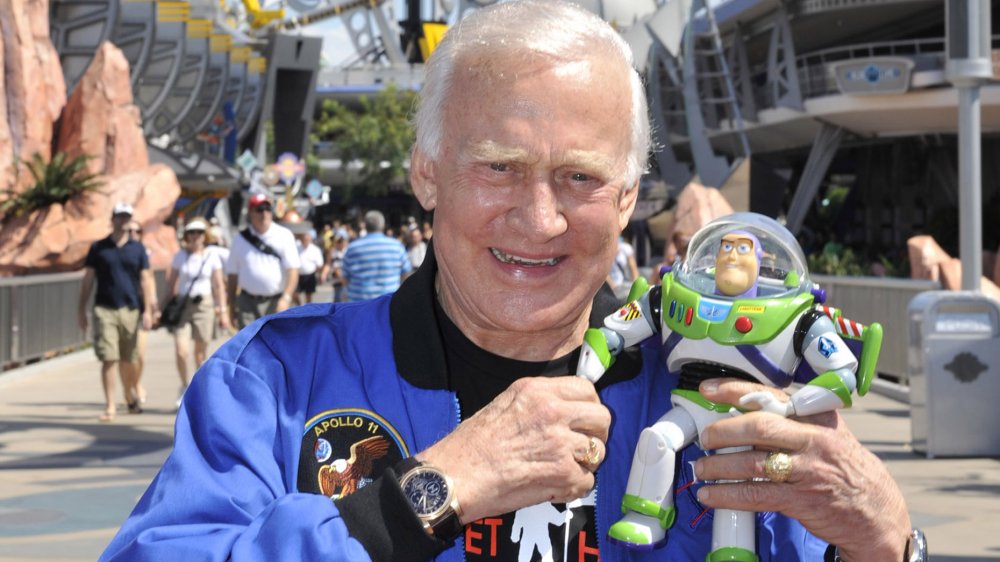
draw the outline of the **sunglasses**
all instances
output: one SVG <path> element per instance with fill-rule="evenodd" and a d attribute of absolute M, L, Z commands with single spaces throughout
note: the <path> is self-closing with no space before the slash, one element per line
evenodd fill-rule
<path fill-rule="evenodd" d="M 272 212 L 273 210 L 271 206 L 259 206 L 254 208 L 254 212 L 261 213 L 268 212 Z"/>
<path fill-rule="evenodd" d="M 130 229 L 125 229 L 125 232 L 132 234 L 141 234 L 142 231 L 140 229 L 128 228 Z"/>

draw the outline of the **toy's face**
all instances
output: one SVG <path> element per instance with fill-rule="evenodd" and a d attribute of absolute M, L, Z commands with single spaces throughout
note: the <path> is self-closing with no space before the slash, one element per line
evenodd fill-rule
<path fill-rule="evenodd" d="M 686 287 L 706 296 L 737 299 L 787 297 L 811 290 L 812 285 L 801 249 L 794 237 L 787 229 L 772 219 L 755 213 L 734 213 L 708 223 L 692 237 L 686 257 L 673 271 L 674 279 Z"/>
<path fill-rule="evenodd" d="M 755 241 L 747 235 L 741 234 L 725 234 L 721 240 L 716 260 L 716 285 L 719 292 L 727 296 L 736 296 L 745 294 L 755 286 L 757 280 L 759 265 L 756 254 Z"/>

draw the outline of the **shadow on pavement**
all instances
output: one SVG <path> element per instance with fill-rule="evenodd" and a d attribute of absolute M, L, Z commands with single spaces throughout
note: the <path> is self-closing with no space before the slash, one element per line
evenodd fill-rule
<path fill-rule="evenodd" d="M 6 443 L 0 443 L 0 457 L 9 457 L 16 454 L 18 458 L 0 460 L 0 470 L 90 467 L 104 465 L 136 466 L 136 462 L 127 462 L 136 457 L 147 457 L 150 463 L 162 464 L 173 442 L 172 436 L 166 435 L 161 431 L 151 431 L 121 423 L 101 423 L 96 421 L 91 424 L 75 422 L 48 421 L 41 419 L 35 420 L 0 421 L 0 435 L 4 435 Z M 47 453 L 42 450 L 37 456 L 28 451 L 10 452 L 10 438 L 19 433 L 49 433 L 54 431 L 89 434 L 93 440 L 80 440 L 81 447 L 56 453 Z M 65 447 L 48 447 L 61 449 Z"/>

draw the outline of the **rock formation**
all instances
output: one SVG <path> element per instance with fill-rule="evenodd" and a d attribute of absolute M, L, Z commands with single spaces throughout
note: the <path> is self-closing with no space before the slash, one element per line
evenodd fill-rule
<path fill-rule="evenodd" d="M 103 185 L 96 191 L 78 195 L 66 202 L 20 217 L 3 217 L 0 221 L 0 276 L 75 270 L 80 268 L 91 243 L 108 235 L 111 230 L 111 209 L 117 201 L 130 202 L 135 208 L 135 219 L 143 225 L 146 241 L 150 242 L 151 262 L 154 269 L 167 268 L 178 246 L 173 228 L 162 223 L 170 215 L 181 190 L 175 173 L 163 164 L 150 165 L 137 107 L 133 103 L 128 64 L 121 51 L 110 43 L 105 43 L 98 50 L 92 62 L 74 90 L 63 111 L 57 147 L 71 156 L 86 154 L 92 156 L 89 172 L 101 174 Z M 8 88 L 6 98 L 8 105 L 15 96 Z M 14 5 L 23 4 L 25 0 L 13 0 Z M 50 143 L 52 126 L 50 121 L 48 125 Z M 4 44 L 8 40 L 5 27 Z"/>
<path fill-rule="evenodd" d="M 110 233 L 112 208 L 119 200 L 134 204 L 135 212 L 134 219 L 144 226 L 144 234 L 157 243 L 151 247 L 151 264 L 155 270 L 169 267 L 170 259 L 178 249 L 175 235 L 171 227 L 160 227 L 173 209 L 173 205 L 180 193 L 180 186 L 173 171 L 160 163 L 110 179 L 101 191 L 89 192 L 74 198 L 64 204 L 55 204 L 42 211 L 6 220 L 0 228 L 0 276 L 76 270 L 80 268 L 92 242 L 105 237 Z M 173 242 L 172 246 L 163 242 L 164 233 Z"/>
<path fill-rule="evenodd" d="M 678 196 L 672 219 L 667 233 L 665 253 L 665 263 L 672 263 L 674 257 L 685 252 L 692 235 L 703 226 L 716 218 L 733 212 L 733 208 L 718 189 L 708 187 L 692 182 L 687 185 Z"/>
<path fill-rule="evenodd" d="M 907 240 L 907 246 L 911 269 L 911 278 L 938 281 L 944 290 L 962 290 L 962 268 L 960 259 L 951 256 L 938 245 L 934 238 L 928 235 L 918 235 Z M 992 298 L 1000 300 L 1000 268 L 996 264 L 993 270 L 983 270 L 989 275 L 993 275 L 992 279 L 984 276 L 981 281 L 981 291 Z"/>
<path fill-rule="evenodd" d="M 50 159 L 54 126 L 66 101 L 66 87 L 58 55 L 49 38 L 49 0 L 3 0 L 0 4 L 0 108 L 0 190 L 21 191 L 33 181 L 22 165 L 17 169 L 16 164 L 30 161 L 33 154 L 38 153 L 46 160 Z"/>
<path fill-rule="evenodd" d="M 134 103 L 129 77 L 128 63 L 120 49 L 107 41 L 99 47 L 89 67 L 78 83 L 65 107 L 57 145 L 57 149 L 72 157 L 83 154 L 93 157 L 89 165 L 89 172 L 115 176 L 144 168 L 149 165 L 149 157 L 141 126 L 140 111 Z"/>

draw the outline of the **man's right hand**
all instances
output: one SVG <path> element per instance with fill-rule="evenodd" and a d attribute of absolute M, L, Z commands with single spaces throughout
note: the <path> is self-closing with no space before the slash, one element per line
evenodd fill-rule
<path fill-rule="evenodd" d="M 489 404 L 436 444 L 417 455 L 419 459 L 438 467 L 453 479 L 458 500 L 463 513 L 463 524 L 488 516 L 502 514 L 546 501 L 564 502 L 583 497 L 594 487 L 594 472 L 604 457 L 611 417 L 609 410 L 601 404 L 593 384 L 583 378 L 567 376 L 527 378 L 518 380 Z M 596 457 L 591 449 L 592 437 L 596 438 Z M 591 464 L 586 461 L 588 454 L 598 462 Z"/>

